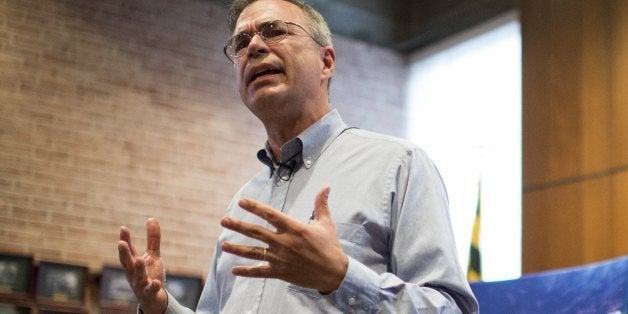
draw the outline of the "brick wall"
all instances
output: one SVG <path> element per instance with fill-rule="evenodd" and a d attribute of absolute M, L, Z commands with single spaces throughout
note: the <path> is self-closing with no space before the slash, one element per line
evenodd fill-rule
<path fill-rule="evenodd" d="M 162 250 L 169 272 L 205 276 L 219 227 L 217 222 L 234 192 L 259 168 L 255 153 L 266 138 L 261 124 L 239 101 L 234 83 L 232 66 L 222 53 L 222 46 L 227 37 L 226 8 L 209 1 L 191 0 L 179 1 L 155 0 L 138 1 L 110 0 L 106 1 L 0 0 L 0 251 L 34 256 L 36 261 L 43 260 L 85 265 L 95 274 L 106 264 L 117 265 L 117 241 L 119 225 L 131 227 L 139 248 L 144 248 L 144 222 L 150 216 L 158 217 L 162 223 Z M 331 102 L 351 125 L 400 136 L 404 134 L 403 90 L 406 71 L 402 57 L 394 52 L 336 36 L 337 71 L 332 83 Z"/>

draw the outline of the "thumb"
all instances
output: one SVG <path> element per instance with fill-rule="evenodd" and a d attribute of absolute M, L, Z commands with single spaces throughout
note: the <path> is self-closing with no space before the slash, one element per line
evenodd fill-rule
<path fill-rule="evenodd" d="M 140 301 L 142 307 L 145 313 L 165 313 L 167 306 L 167 296 L 162 295 L 162 296 L 159 295 L 161 291 L 165 294 L 164 283 L 159 280 L 152 280 L 150 284 L 146 286 L 143 290 L 143 295 Z"/>
<path fill-rule="evenodd" d="M 328 205 L 328 198 L 330 190 L 330 186 L 324 186 L 318 193 L 315 199 L 315 203 L 314 218 L 316 220 L 331 220 L 331 216 Z"/>
<path fill-rule="evenodd" d="M 163 287 L 162 281 L 155 279 L 145 288 L 146 295 L 154 298 L 155 295 L 160 292 L 160 291 Z"/>

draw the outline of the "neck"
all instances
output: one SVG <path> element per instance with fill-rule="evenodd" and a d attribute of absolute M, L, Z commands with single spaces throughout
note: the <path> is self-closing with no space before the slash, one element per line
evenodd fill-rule
<path fill-rule="evenodd" d="M 330 111 L 328 106 L 324 106 L 317 110 L 309 112 L 305 112 L 295 118 L 289 118 L 275 119 L 268 123 L 264 123 L 267 133 L 269 145 L 275 159 L 279 161 L 281 148 L 284 144 L 293 139 L 319 120 Z"/>

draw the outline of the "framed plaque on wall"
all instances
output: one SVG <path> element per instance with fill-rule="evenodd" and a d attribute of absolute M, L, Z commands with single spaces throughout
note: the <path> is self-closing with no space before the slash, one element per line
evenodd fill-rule
<path fill-rule="evenodd" d="M 0 295 L 18 298 L 27 298 L 29 293 L 31 290 L 31 282 L 33 271 L 33 263 L 32 257 L 0 254 Z"/>
<path fill-rule="evenodd" d="M 0 254 L 0 313 L 21 314 L 30 313 L 34 303 L 32 298 L 33 286 L 33 277 L 34 271 L 33 262 L 33 258 L 29 256 L 25 256 L 5 254 Z"/>
<path fill-rule="evenodd" d="M 196 308 L 203 286 L 202 279 L 197 277 L 189 276 L 168 275 L 166 279 L 166 290 L 181 304 L 193 310 Z"/>
<path fill-rule="evenodd" d="M 39 265 L 36 284 L 36 299 L 40 309 L 40 313 L 52 313 L 56 312 L 77 313 L 84 313 L 88 312 L 84 309 L 85 289 L 86 291 L 88 273 L 86 267 L 75 265 L 47 262 L 41 261 Z"/>
<path fill-rule="evenodd" d="M 107 266 L 103 267 L 100 279 L 99 305 L 102 313 L 135 313 L 137 306 L 137 300 L 127 280 L 123 269 L 118 267 L 111 267 Z"/>

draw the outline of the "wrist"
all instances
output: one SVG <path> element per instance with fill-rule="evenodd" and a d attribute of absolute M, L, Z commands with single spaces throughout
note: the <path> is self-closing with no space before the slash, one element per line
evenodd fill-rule
<path fill-rule="evenodd" d="M 334 270 L 330 272 L 331 276 L 326 276 L 329 280 L 323 288 L 322 290 L 317 290 L 322 294 L 329 294 L 337 290 L 341 285 L 346 275 L 348 268 L 348 258 L 346 254 L 343 254 L 343 262 L 338 264 L 339 266 L 334 269 Z"/>
<path fill-rule="evenodd" d="M 168 300 L 169 296 L 164 287 L 162 290 L 165 295 L 165 302 L 161 305 L 159 301 L 160 298 L 155 298 L 154 302 L 140 302 L 138 306 L 138 313 L 143 314 L 164 314 L 168 307 Z"/>

